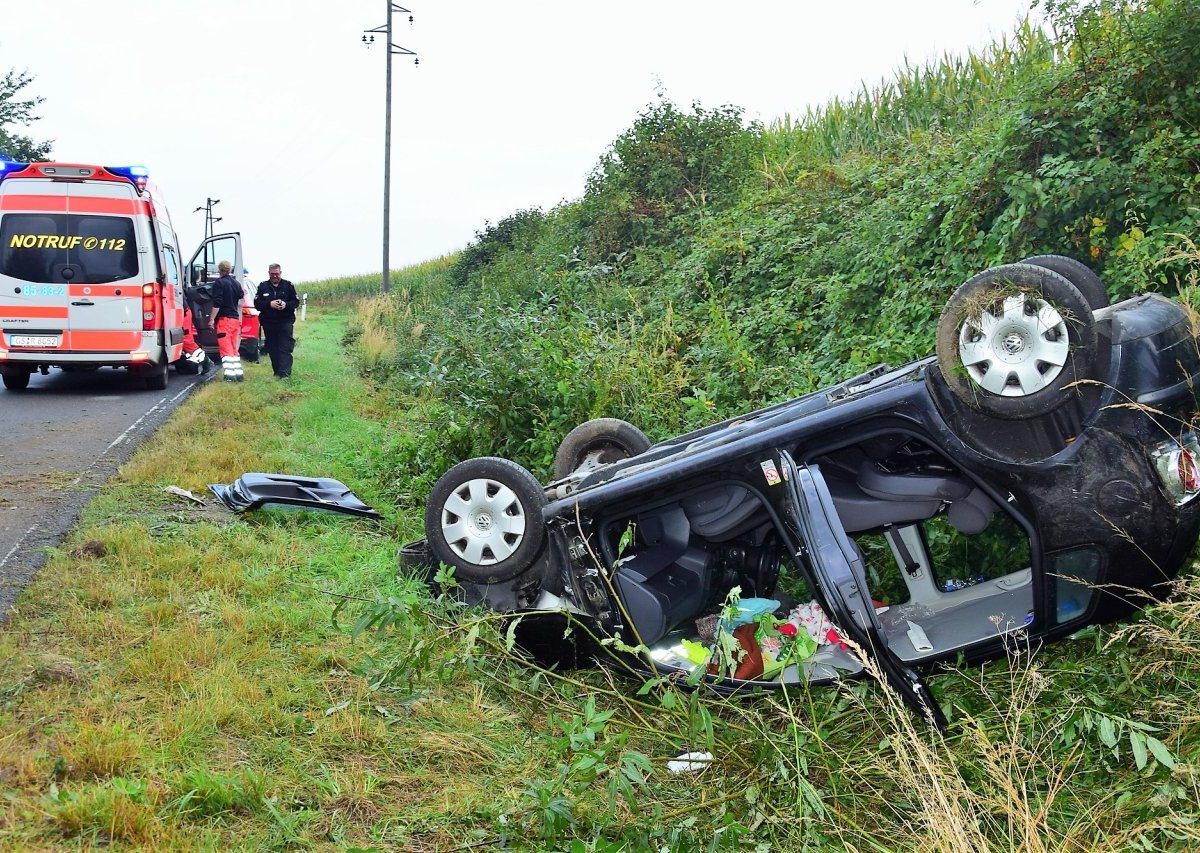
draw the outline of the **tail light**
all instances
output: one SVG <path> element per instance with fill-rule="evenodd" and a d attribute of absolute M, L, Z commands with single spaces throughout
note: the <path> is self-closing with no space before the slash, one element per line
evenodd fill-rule
<path fill-rule="evenodd" d="M 144 284 L 142 290 L 142 316 L 143 322 L 142 327 L 144 331 L 154 331 L 160 326 L 157 321 L 160 308 L 156 284 Z"/>
<path fill-rule="evenodd" d="M 1151 448 L 1150 456 L 1157 473 L 1167 492 L 1177 505 L 1181 505 L 1200 493 L 1200 442 L 1194 432 L 1187 432 L 1180 439 L 1161 442 Z"/>

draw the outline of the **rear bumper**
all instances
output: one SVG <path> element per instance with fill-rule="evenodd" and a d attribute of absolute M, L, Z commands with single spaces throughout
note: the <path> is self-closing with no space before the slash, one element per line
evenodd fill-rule
<path fill-rule="evenodd" d="M 38 369 L 42 367 L 100 367 L 161 366 L 180 354 L 183 344 L 177 343 L 165 348 L 163 330 L 58 330 L 46 333 L 62 337 L 58 347 L 32 348 L 13 348 L 9 345 L 13 332 L 5 328 L 5 334 L 0 335 L 0 367 L 7 365 L 16 370 Z"/>
<path fill-rule="evenodd" d="M 70 366 L 75 367 L 110 367 L 153 366 L 163 365 L 167 357 L 166 352 L 160 348 L 153 352 L 139 351 L 140 355 L 134 352 L 102 352 L 80 351 L 33 351 L 29 350 L 13 351 L 0 350 L 0 371 L 27 370 L 37 369 L 43 366 L 50 367 Z"/>

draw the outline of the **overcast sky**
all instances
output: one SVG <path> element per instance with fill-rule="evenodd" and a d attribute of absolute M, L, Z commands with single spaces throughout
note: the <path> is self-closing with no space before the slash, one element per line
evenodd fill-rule
<path fill-rule="evenodd" d="M 522 208 L 551 206 L 581 196 L 586 177 L 607 147 L 661 91 L 679 107 L 736 105 L 766 123 L 891 76 L 907 56 L 914 64 L 986 45 L 1028 13 L 1031 0 L 744 0 L 739 4 L 698 0 L 558 0 L 404 0 L 415 18 L 396 13 L 394 42 L 421 57 L 394 57 L 391 247 L 393 269 L 463 248 L 483 226 Z M 39 121 L 23 132 L 52 141 L 55 159 L 105 165 L 144 164 L 161 188 L 187 253 L 203 236 L 204 214 L 192 212 L 208 198 L 220 198 L 218 228 L 241 231 L 252 277 L 265 279 L 267 263 L 278 261 L 294 282 L 381 270 L 385 59 L 382 36 L 366 49 L 361 32 L 386 22 L 386 0 L 66 0 L 6 3 L 0 21 L 0 71 L 26 70 L 37 79 L 24 92 L 43 97 Z"/>

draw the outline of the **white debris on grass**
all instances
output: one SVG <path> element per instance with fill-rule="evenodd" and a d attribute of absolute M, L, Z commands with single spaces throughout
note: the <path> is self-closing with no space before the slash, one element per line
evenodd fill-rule
<path fill-rule="evenodd" d="M 189 490 L 186 490 L 176 486 L 172 485 L 164 487 L 164 491 L 180 497 L 188 499 L 199 504 L 204 504 L 205 500 L 197 496 Z"/>
<path fill-rule="evenodd" d="M 686 752 L 667 762 L 667 768 L 669 772 L 676 774 L 691 772 L 698 772 L 708 767 L 714 760 L 713 754 L 706 752 Z"/>

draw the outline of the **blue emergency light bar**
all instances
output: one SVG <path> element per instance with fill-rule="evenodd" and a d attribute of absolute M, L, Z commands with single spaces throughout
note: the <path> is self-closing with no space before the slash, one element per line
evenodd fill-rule
<path fill-rule="evenodd" d="M 0 181 L 2 181 L 6 176 L 27 168 L 28 164 L 11 160 L 5 154 L 0 154 Z"/>
<path fill-rule="evenodd" d="M 130 166 L 104 166 L 105 170 L 115 175 L 123 176 L 132 180 L 139 177 L 144 178 L 148 178 L 148 171 L 145 166 L 135 165 Z"/>
<path fill-rule="evenodd" d="M 145 189 L 148 181 L 148 168 L 138 165 L 132 165 L 130 166 L 104 166 L 105 170 L 114 175 L 128 179 L 140 191 Z"/>
<path fill-rule="evenodd" d="M 149 172 L 146 167 L 138 165 L 129 166 L 107 166 L 102 169 L 115 176 L 128 180 L 140 191 L 144 190 L 147 185 Z M 60 177 L 87 177 L 93 175 L 95 171 L 93 167 L 69 167 L 75 170 L 67 174 L 59 174 L 62 168 L 56 164 L 51 165 L 45 164 L 44 171 L 47 176 Z M 0 153 L 0 180 L 28 168 L 31 164 L 10 160 L 4 155 Z"/>

